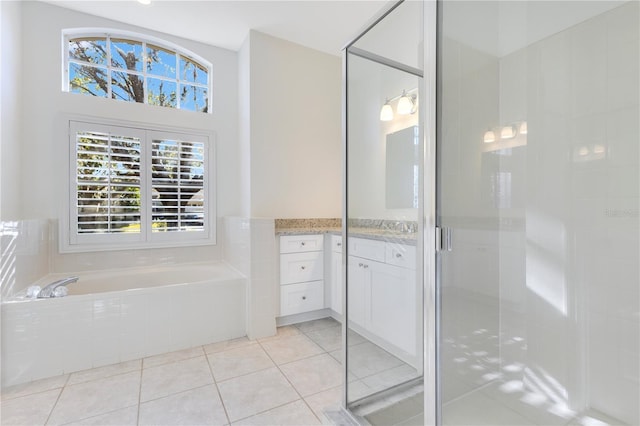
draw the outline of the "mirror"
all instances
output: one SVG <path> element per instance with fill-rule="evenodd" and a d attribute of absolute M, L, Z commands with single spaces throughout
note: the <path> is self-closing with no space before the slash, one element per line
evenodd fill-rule
<path fill-rule="evenodd" d="M 418 208 L 418 184 L 419 180 L 418 171 L 418 164 L 419 135 L 418 126 L 412 126 L 386 135 L 386 178 L 385 183 L 386 191 L 385 204 L 387 209 L 395 209 Z"/>

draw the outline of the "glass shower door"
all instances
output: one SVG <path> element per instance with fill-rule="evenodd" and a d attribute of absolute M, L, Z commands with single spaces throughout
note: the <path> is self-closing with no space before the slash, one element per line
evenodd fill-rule
<path fill-rule="evenodd" d="M 421 36 L 421 2 L 404 2 L 399 4 L 347 48 L 345 52 L 347 117 L 346 150 L 346 239 L 343 244 L 346 275 L 346 343 L 345 347 L 346 403 L 351 412 L 374 425 L 384 425 L 410 419 L 422 424 L 423 325 L 422 232 L 420 222 L 423 167 L 421 154 L 424 148 L 420 116 L 421 72 L 418 68 Z"/>
<path fill-rule="evenodd" d="M 640 345 L 639 212 L 640 189 L 638 140 L 639 2 L 443 1 L 439 3 L 439 66 L 437 224 L 452 231 L 452 247 L 438 254 L 440 420 L 442 424 L 576 425 L 639 424 L 640 379 L 639 374 Z"/>

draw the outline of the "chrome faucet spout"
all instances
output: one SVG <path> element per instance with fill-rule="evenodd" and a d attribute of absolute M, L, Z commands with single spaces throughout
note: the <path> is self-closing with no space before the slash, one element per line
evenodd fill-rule
<path fill-rule="evenodd" d="M 79 277 L 68 277 L 53 282 L 44 287 L 37 295 L 38 298 L 45 298 L 56 297 L 55 291 L 58 287 L 65 286 L 69 284 L 77 282 L 79 279 Z"/>

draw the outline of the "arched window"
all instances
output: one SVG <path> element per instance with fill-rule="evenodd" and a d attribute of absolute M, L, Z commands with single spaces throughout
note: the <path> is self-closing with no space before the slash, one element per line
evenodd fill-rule
<path fill-rule="evenodd" d="M 64 54 L 65 74 L 64 89 L 69 92 L 94 96 L 200 112 L 210 112 L 211 77 L 212 65 L 184 49 L 166 42 L 130 33 L 83 31 L 73 30 L 64 33 Z"/>

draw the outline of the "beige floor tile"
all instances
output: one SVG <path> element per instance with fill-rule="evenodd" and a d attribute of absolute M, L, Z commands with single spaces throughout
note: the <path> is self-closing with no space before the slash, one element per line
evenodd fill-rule
<path fill-rule="evenodd" d="M 63 424 L 96 416 L 134 405 L 138 403 L 140 384 L 140 373 L 136 371 L 65 387 L 52 413 L 48 424 Z"/>
<path fill-rule="evenodd" d="M 143 363 L 143 368 L 148 368 L 157 366 L 177 361 L 193 358 L 204 355 L 203 347 L 198 346 L 192 348 L 158 355 L 144 358 Z"/>
<path fill-rule="evenodd" d="M 265 350 L 273 360 L 278 365 L 308 357 L 319 354 L 324 352 L 321 347 L 316 344 L 303 334 L 299 334 L 280 338 L 260 343 Z"/>
<path fill-rule="evenodd" d="M 406 363 L 401 365 L 364 378 L 362 380 L 366 385 L 375 390 L 380 390 L 387 389 L 391 387 L 405 382 L 415 378 L 419 377 L 418 371 Z"/>
<path fill-rule="evenodd" d="M 299 334 L 301 333 L 299 329 L 292 325 L 290 326 L 285 326 L 279 327 L 278 326 L 276 335 L 258 339 L 258 342 L 263 342 L 283 337 Z"/>
<path fill-rule="evenodd" d="M 250 345 L 211 354 L 207 356 L 216 381 L 221 381 L 275 366 L 271 359 L 260 345 Z"/>
<path fill-rule="evenodd" d="M 297 391 L 304 397 L 310 395 L 338 386 L 342 384 L 342 369 L 340 365 L 337 361 L 327 354 L 323 354 L 286 364 L 279 367 L 292 384 Z"/>
<path fill-rule="evenodd" d="M 246 336 L 238 338 L 215 343 L 210 344 L 203 346 L 205 352 L 208 354 L 236 348 L 248 345 L 257 344 L 257 341 L 249 340 Z"/>
<path fill-rule="evenodd" d="M 323 419 L 323 423 L 325 423 L 323 418 L 325 410 L 338 410 L 341 406 L 343 395 L 343 386 L 338 386 L 306 397 L 304 398 L 307 403 L 314 412 L 318 418 Z"/>
<path fill-rule="evenodd" d="M 39 380 L 12 386 L 2 390 L 1 395 L 1 399 L 4 400 L 25 396 L 50 390 L 62 388 L 68 380 L 69 375 L 67 374 Z"/>
<path fill-rule="evenodd" d="M 142 370 L 141 402 L 147 401 L 170 395 L 176 393 L 214 383 L 213 378 L 211 374 L 209 366 L 205 356 L 194 358 L 163 365 Z"/>
<path fill-rule="evenodd" d="M 333 318 L 327 317 L 329 318 L 324 318 L 316 320 L 309 321 L 301 323 L 295 325 L 298 329 L 304 333 L 308 333 L 309 332 L 327 328 L 332 327 L 339 327 L 340 323 Z"/>
<path fill-rule="evenodd" d="M 298 394 L 276 367 L 231 379 L 218 384 L 221 395 L 229 417 L 232 422 L 242 419 L 299 399 Z"/>
<path fill-rule="evenodd" d="M 61 391 L 60 389 L 55 389 L 47 391 L 6 400 L 0 404 L 0 419 L 2 425 L 44 425 L 52 410 Z"/>
<path fill-rule="evenodd" d="M 139 425 L 221 425 L 229 423 L 215 385 L 209 385 L 140 404 Z"/>
<path fill-rule="evenodd" d="M 117 410 L 101 415 L 81 420 L 77 422 L 70 423 L 64 426 L 136 426 L 138 418 L 138 405 L 136 405 Z"/>
<path fill-rule="evenodd" d="M 90 381 L 100 379 L 134 371 L 140 371 L 142 363 L 140 359 L 126 362 L 90 369 L 77 372 L 71 374 L 67 383 L 67 385 L 71 385 Z"/>
<path fill-rule="evenodd" d="M 321 329 L 308 332 L 306 334 L 309 338 L 321 347 L 328 352 L 336 350 L 342 347 L 342 327 L 329 327 Z"/>
<path fill-rule="evenodd" d="M 282 426 L 297 426 L 316 425 L 320 424 L 318 419 L 303 400 L 300 400 L 278 407 L 257 415 L 233 423 L 233 425 L 260 426 L 271 426 L 275 425 Z"/>
<path fill-rule="evenodd" d="M 401 360 L 397 358 L 370 342 L 367 342 L 362 344 L 353 346 L 348 348 L 348 366 L 349 372 L 360 378 L 366 377 L 404 364 Z"/>

